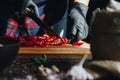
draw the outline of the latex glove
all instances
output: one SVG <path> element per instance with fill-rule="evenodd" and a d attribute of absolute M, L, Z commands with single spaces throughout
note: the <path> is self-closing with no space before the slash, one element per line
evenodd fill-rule
<path fill-rule="evenodd" d="M 81 3 L 77 2 L 73 4 L 73 7 L 70 12 L 68 19 L 68 36 L 67 36 L 70 41 L 70 43 L 81 40 L 86 38 L 88 34 L 88 28 L 89 28 L 86 21 L 86 16 L 88 8 L 87 6 Z"/>
<path fill-rule="evenodd" d="M 23 14 L 25 14 L 25 10 L 27 7 L 31 9 L 33 10 L 31 11 L 35 11 L 34 12 L 38 17 L 39 15 L 39 11 L 37 5 L 31 0 L 23 0 L 23 5 L 21 10 L 21 14 L 25 15 Z"/>

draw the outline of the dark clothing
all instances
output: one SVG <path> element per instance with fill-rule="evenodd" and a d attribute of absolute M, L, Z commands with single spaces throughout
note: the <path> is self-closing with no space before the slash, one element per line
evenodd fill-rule
<path fill-rule="evenodd" d="M 89 73 L 93 75 L 93 80 L 119 80 L 120 78 L 120 67 L 119 69 L 120 65 L 120 61 L 119 60 L 117 61 L 113 59 L 114 60 L 110 60 L 108 59 L 110 57 L 108 56 L 108 58 L 106 56 L 105 60 L 104 61 L 101 57 L 101 60 L 99 60 L 93 59 L 93 60 L 88 62 L 87 64 L 86 62 L 85 68 Z M 88 24 L 90 24 L 92 16 L 93 16 L 93 11 L 97 9 L 98 8 L 101 10 L 105 9 L 108 4 L 110 0 L 90 0 L 89 8 L 88 12 L 87 19 Z M 102 39 L 99 39 L 103 37 L 98 36 L 96 38 L 98 37 L 99 41 L 100 40 Z M 97 57 L 100 58 L 99 55 L 97 56 L 97 53 L 95 53 Z M 100 21 L 98 25 L 100 24 L 102 25 Z M 91 38 L 95 39 L 95 37 L 93 37 Z M 106 37 L 109 36 L 111 35 L 107 35 Z M 102 55 L 103 57 L 106 55 Z M 93 41 L 96 42 L 98 41 Z M 100 50 L 102 49 L 101 47 Z M 94 54 L 93 57 L 94 59 Z M 103 21 L 105 21 L 104 19 Z M 93 27 L 92 25 L 91 27 Z M 104 38 L 103 40 L 105 40 Z"/>
<path fill-rule="evenodd" d="M 92 16 L 93 16 L 93 12 L 98 8 L 102 10 L 102 9 L 106 9 L 104 8 L 108 5 L 109 1 L 110 0 L 90 0 L 88 7 L 89 8 L 87 13 L 86 20 L 89 26 L 89 32 L 87 33 L 89 33 L 86 39 L 85 40 L 85 41 L 90 43 L 91 39 L 91 34 L 90 30 L 91 26 L 90 27 Z"/>
<path fill-rule="evenodd" d="M 93 11 L 97 9 L 98 8 L 102 9 L 106 8 L 107 4 L 108 6 L 109 0 L 90 0 L 89 5 L 88 13 L 87 14 L 87 18 L 86 18 L 89 25 L 90 23 L 90 19 L 91 21 Z"/>
<path fill-rule="evenodd" d="M 3 20 L 0 20 L 0 36 L 3 36 L 5 34 L 7 26 L 7 22 Z M 1 26 L 2 26 L 2 27 L 1 28 Z"/>
<path fill-rule="evenodd" d="M 51 27 L 55 26 L 53 27 L 55 27 L 55 30 L 59 30 L 55 32 L 58 32 L 59 35 L 61 31 L 62 32 L 63 29 L 64 31 L 63 35 L 64 37 L 66 33 L 67 21 L 67 12 L 66 14 L 67 10 L 66 12 L 67 6 L 67 1 L 69 0 L 58 0 L 60 1 L 54 0 L 32 0 L 38 5 L 40 18 L 41 16 L 45 16 L 41 19 L 45 19 L 43 20 Z M 17 4 L 19 3 L 14 3 L 17 1 L 10 1 L 12 2 L 11 4 L 9 3 L 10 5 L 13 4 L 15 5 L 11 6 L 10 7 L 10 8 L 14 6 L 15 8 L 16 9 L 12 8 L 15 10 L 12 11 L 13 13 L 9 13 L 11 14 L 4 20 L 4 23 L 6 24 L 0 23 L 2 26 L 0 26 L 1 27 L 1 31 L 0 32 L 2 36 L 5 34 L 8 22 L 7 19 L 11 17 L 11 15 L 12 17 L 15 11 L 16 12 L 17 12 L 21 10 L 22 9 L 17 9 L 20 7 L 21 3 L 20 2 L 19 7 Z M 33 24 L 35 24 L 35 27 L 31 26 L 33 27 L 23 31 L 27 31 L 28 34 L 32 35 L 36 35 L 37 32 L 40 31 L 38 25 L 37 28 L 35 22 L 32 21 Z M 11 28 L 9 33 L 13 30 L 11 29 L 16 29 L 17 31 L 18 32 L 12 31 L 15 32 L 16 35 L 19 36 L 19 31 L 21 34 L 21 30 L 19 28 L 19 30 L 15 28 L 13 28 L 14 26 L 13 27 L 11 26 L 10 26 Z M 4 3 L 6 4 L 1 6 L 4 7 L 5 7 L 5 9 L 7 9 L 8 11 L 9 7 L 7 7 L 7 8 L 4 6 L 8 3 Z M 3 15 L 5 16 L 8 14 L 4 11 L 5 14 Z M 20 25 L 21 27 L 21 25 L 18 21 L 18 25 Z M 10 24 L 11 25 L 11 22 L 9 22 Z M 5 27 L 3 27 L 4 24 Z M 17 26 L 16 26 L 16 27 L 20 28 Z M 17 0 L 20 1 L 22 0 Z M 10 9 L 9 11 L 11 12 Z M 58 26 L 58 29 L 56 29 L 57 28 Z M 30 19 L 29 21 L 31 21 Z M 22 26 L 24 26 L 23 24 Z M 29 23 L 28 24 L 29 26 Z"/>
<path fill-rule="evenodd" d="M 67 0 L 59 0 L 61 1 L 55 0 L 48 0 L 46 6 L 45 7 L 45 11 L 44 9 L 46 17 L 45 20 L 47 24 L 51 25 L 56 23 L 57 22 L 63 17 L 67 7 Z"/>
<path fill-rule="evenodd" d="M 48 0 L 46 5 L 45 8 L 45 14 L 46 16 L 44 20 L 55 32 L 56 30 L 56 33 L 62 37 L 65 37 L 66 35 L 67 27 L 67 23 L 68 9 L 67 11 L 68 7 L 69 0 Z"/>

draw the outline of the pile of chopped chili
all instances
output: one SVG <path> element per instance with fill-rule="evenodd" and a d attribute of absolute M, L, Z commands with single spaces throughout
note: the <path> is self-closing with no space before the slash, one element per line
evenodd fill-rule
<path fill-rule="evenodd" d="M 61 38 L 56 36 L 52 36 L 50 37 L 49 35 L 45 34 L 41 35 L 43 36 L 39 35 L 33 36 L 28 35 L 21 37 L 17 38 L 20 40 L 21 44 L 21 46 L 35 46 L 42 47 L 50 45 L 55 46 L 65 44 L 69 43 L 68 42 L 68 40 L 65 36 L 65 38 Z"/>

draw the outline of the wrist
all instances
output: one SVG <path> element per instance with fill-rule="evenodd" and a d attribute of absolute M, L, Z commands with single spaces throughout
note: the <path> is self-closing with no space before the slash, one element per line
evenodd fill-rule
<path fill-rule="evenodd" d="M 80 2 L 74 2 L 73 4 L 73 8 L 77 8 L 82 10 L 86 12 L 87 12 L 88 8 L 89 7 L 84 4 Z"/>
<path fill-rule="evenodd" d="M 77 3 L 81 3 L 87 6 L 88 6 L 90 0 L 74 0 L 74 3 L 79 2 Z"/>

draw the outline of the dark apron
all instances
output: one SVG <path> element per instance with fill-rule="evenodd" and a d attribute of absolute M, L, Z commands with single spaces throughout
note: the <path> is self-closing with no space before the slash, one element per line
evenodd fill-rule
<path fill-rule="evenodd" d="M 51 26 L 52 25 L 59 21 L 64 15 L 67 7 L 67 0 L 48 0 L 46 6 L 45 7 L 45 11 L 44 9 L 45 13 L 46 16 L 44 20 L 47 24 Z"/>

